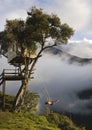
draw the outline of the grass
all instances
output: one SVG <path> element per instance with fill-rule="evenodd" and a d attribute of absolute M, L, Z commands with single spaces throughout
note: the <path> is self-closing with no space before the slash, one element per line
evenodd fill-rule
<path fill-rule="evenodd" d="M 20 113 L 16 113 L 4 112 L 0 111 L 0 130 L 12 130 L 10 129 L 15 130 L 60 130 L 56 125 L 48 122 L 46 118 L 47 117 L 36 115 L 32 114 L 34 115 L 27 113 L 26 114 Z"/>
<path fill-rule="evenodd" d="M 14 96 L 9 95 L 5 95 L 5 106 L 6 110 L 10 110 L 12 107 L 14 99 Z M 0 109 L 2 109 L 2 93 L 0 91 Z"/>

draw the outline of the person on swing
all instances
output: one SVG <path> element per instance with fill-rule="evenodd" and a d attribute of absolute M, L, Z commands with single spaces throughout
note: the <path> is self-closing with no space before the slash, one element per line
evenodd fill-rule
<path fill-rule="evenodd" d="M 49 101 L 51 100 L 45 102 L 46 105 L 54 105 L 60 101 L 58 100 Z"/>

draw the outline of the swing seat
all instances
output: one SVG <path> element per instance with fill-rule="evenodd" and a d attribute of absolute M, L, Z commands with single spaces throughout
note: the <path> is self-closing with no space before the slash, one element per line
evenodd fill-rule
<path fill-rule="evenodd" d="M 45 104 L 48 105 L 54 105 L 59 102 L 59 100 L 55 100 L 53 101 L 46 101 Z"/>

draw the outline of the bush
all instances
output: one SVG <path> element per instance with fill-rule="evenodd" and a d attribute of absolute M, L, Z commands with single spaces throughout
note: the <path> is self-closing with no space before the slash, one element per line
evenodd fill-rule
<path fill-rule="evenodd" d="M 47 120 L 52 123 L 57 125 L 57 126 L 63 130 L 85 130 L 85 128 L 83 127 L 78 127 L 75 125 L 74 124 L 72 121 L 73 120 L 70 120 L 67 116 L 58 114 L 59 113 L 51 113 L 47 116 Z"/>
<path fill-rule="evenodd" d="M 27 90 L 25 97 L 24 96 L 24 101 L 21 107 L 21 112 L 29 112 L 36 113 L 37 112 L 37 108 L 36 108 L 38 104 L 39 97 L 40 96 L 36 93 L 31 92 L 31 93 L 28 91 Z"/>

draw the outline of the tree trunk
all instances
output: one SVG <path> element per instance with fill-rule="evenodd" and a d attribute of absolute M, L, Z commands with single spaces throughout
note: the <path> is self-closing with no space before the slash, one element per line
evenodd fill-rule
<path fill-rule="evenodd" d="M 23 100 L 27 90 L 28 90 L 29 81 L 30 81 L 29 76 L 29 72 L 28 68 L 29 70 L 28 64 L 29 66 L 29 60 L 28 62 L 25 58 L 25 69 L 24 76 L 24 80 L 22 80 L 20 89 L 19 90 L 15 98 L 13 106 L 13 110 L 18 109 L 20 108 L 23 102 Z"/>
<path fill-rule="evenodd" d="M 18 109 L 20 108 L 23 102 L 23 100 L 27 90 L 28 90 L 28 86 L 29 84 L 28 79 L 24 79 L 26 80 L 22 81 L 22 84 L 15 98 L 14 105 L 13 106 L 13 110 Z"/>
<path fill-rule="evenodd" d="M 29 63 L 30 61 L 25 60 L 25 75 L 24 73 L 25 78 L 22 82 L 22 84 L 16 96 L 13 107 L 13 110 L 17 109 L 21 109 L 20 108 L 23 102 L 24 97 L 28 89 L 29 84 L 31 75 L 36 63 L 37 63 L 38 60 L 42 51 L 42 48 L 41 51 L 40 51 L 35 59 L 31 65 L 31 66 L 30 71 L 28 66 L 30 65 Z"/>

